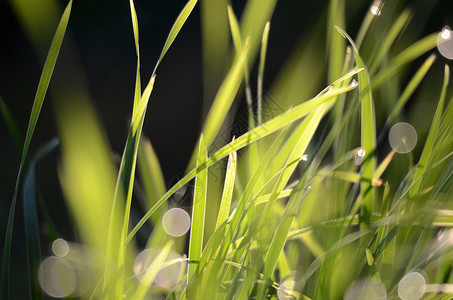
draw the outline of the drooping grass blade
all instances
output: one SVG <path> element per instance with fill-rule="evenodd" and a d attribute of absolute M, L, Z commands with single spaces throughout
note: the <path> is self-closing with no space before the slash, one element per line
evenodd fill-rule
<path fill-rule="evenodd" d="M 25 178 L 23 190 L 23 200 L 24 206 L 23 206 L 25 233 L 28 257 L 28 265 L 31 288 L 31 295 L 32 299 L 43 299 L 43 294 L 39 284 L 37 276 L 39 265 L 41 261 L 41 251 L 39 231 L 39 226 L 36 199 L 35 176 L 35 170 L 36 164 L 40 159 L 48 154 L 58 146 L 58 139 L 54 139 L 39 149 L 31 163 Z"/>
<path fill-rule="evenodd" d="M 36 125 L 44 100 L 57 59 L 66 30 L 72 6 L 72 0 L 70 0 L 63 14 L 53 39 L 41 76 L 38 86 L 30 117 L 26 136 L 22 153 L 21 161 L 17 177 L 14 193 L 12 200 L 9 214 L 4 247 L 2 264 L 1 285 L 1 297 L 7 300 L 9 292 L 9 280 L 10 258 L 11 244 L 14 220 L 15 209 L 22 171 L 28 152 L 31 141 Z"/>

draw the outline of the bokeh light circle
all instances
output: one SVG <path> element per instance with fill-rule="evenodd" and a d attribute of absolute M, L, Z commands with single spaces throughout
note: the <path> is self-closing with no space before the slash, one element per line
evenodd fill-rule
<path fill-rule="evenodd" d="M 166 262 L 173 262 L 167 266 L 159 271 L 154 280 L 153 283 L 154 286 L 159 286 L 165 288 L 170 289 L 175 286 L 178 282 L 179 277 L 184 264 L 187 263 L 177 252 L 171 251 L 167 257 Z M 159 255 L 160 251 L 156 249 L 145 249 L 136 257 L 133 269 L 133 271 L 137 280 L 141 281 L 146 272 L 149 268 L 154 260 Z"/>
<path fill-rule="evenodd" d="M 364 277 L 355 281 L 349 286 L 345 292 L 343 300 L 387 300 L 387 293 L 384 285 L 380 283 L 373 283 L 372 279 L 368 277 Z"/>
<path fill-rule="evenodd" d="M 38 275 L 38 279 L 41 287 L 45 293 L 52 297 L 59 298 L 66 297 L 70 295 L 75 291 L 77 282 L 77 278 L 75 272 L 70 264 L 63 259 L 63 258 L 52 256 L 45 259 L 41 264 L 39 268 Z"/>
<path fill-rule="evenodd" d="M 450 60 L 452 60 L 453 58 L 453 32 L 450 28 L 449 26 L 445 26 L 439 34 L 438 33 L 437 40 L 437 48 L 441 55 Z"/>
<path fill-rule="evenodd" d="M 162 220 L 162 224 L 164 229 L 166 233 L 174 237 L 178 237 L 186 234 L 190 227 L 190 222 L 191 222 L 189 214 L 184 210 L 180 208 L 172 208 L 165 213 Z"/>
<path fill-rule="evenodd" d="M 394 125 L 391 127 L 389 135 L 389 142 L 392 149 L 399 153 L 404 154 L 409 152 L 413 150 L 416 145 L 417 141 L 417 133 L 413 126 L 405 122 L 401 122 Z"/>
<path fill-rule="evenodd" d="M 398 293 L 399 297 L 403 300 L 416 300 L 420 299 L 424 295 L 426 288 L 426 281 L 423 275 L 418 272 L 414 271 L 407 274 L 401 279 L 398 285 Z"/>
<path fill-rule="evenodd" d="M 55 255 L 59 257 L 64 257 L 68 255 L 69 253 L 69 244 L 64 239 L 60 238 L 57 238 L 52 244 L 52 250 Z"/>

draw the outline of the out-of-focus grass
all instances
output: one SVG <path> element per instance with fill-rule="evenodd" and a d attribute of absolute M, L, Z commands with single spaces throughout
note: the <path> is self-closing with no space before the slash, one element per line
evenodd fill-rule
<path fill-rule="evenodd" d="M 422 152 L 405 154 L 397 147 L 391 150 L 386 145 L 388 130 L 398 120 L 406 120 L 405 109 L 419 86 L 423 85 L 436 59 L 435 53 L 428 57 L 415 74 L 397 80 L 408 65 L 434 48 L 439 34 L 434 33 L 414 42 L 405 50 L 393 51 L 398 39 L 413 20 L 409 11 L 392 4 L 393 13 L 380 36 L 370 36 L 380 13 L 389 13 L 382 2 L 373 2 L 354 39 L 348 33 L 348 2 L 340 0 L 331 0 L 326 8 L 327 19 L 320 18 L 273 80 L 272 101 L 263 97 L 264 66 L 272 49 L 270 23 L 277 1 L 248 1 L 240 18 L 236 17 L 233 7 L 222 1 L 223 10 L 202 1 L 205 71 L 221 72 L 219 61 L 211 68 L 212 59 L 223 52 L 227 72 L 221 83 L 205 74 L 207 96 L 217 83 L 217 91 L 204 123 L 186 175 L 167 190 L 159 161 L 150 142 L 142 137 L 142 129 L 154 84 L 158 84 L 156 70 L 196 5 L 196 0 L 188 1 L 170 31 L 149 81 L 143 91 L 141 85 L 139 22 L 134 2 L 129 0 L 137 59 L 134 99 L 127 140 L 118 171 L 114 165 L 108 143 L 83 91 L 66 96 L 71 100 L 55 107 L 62 149 L 60 180 L 81 245 L 69 244 L 69 254 L 53 257 L 60 265 L 38 271 L 42 289 L 50 296 L 101 299 L 146 299 L 156 298 L 179 299 L 394 299 L 440 298 L 451 294 L 452 232 L 453 221 L 452 190 L 453 105 L 449 96 L 449 66 L 445 67 L 443 86 L 437 92 L 439 101 L 426 140 L 420 139 Z M 32 135 L 69 16 L 71 2 L 64 14 L 49 55 L 51 62 L 45 65 L 25 142 L 20 170 L 25 162 Z M 167 226 L 184 227 L 182 217 L 164 224 L 170 198 L 191 188 L 193 192 L 188 248 L 182 246 L 184 239 L 171 235 Z M 37 232 L 31 231 L 40 218 L 34 206 L 33 164 L 24 186 L 25 213 L 31 270 L 36 268 L 40 258 Z M 247 110 L 246 131 L 223 143 L 218 137 L 234 103 L 240 101 L 243 87 Z M 8 271 L 14 209 L 21 177 L 20 172 L 12 204 L 3 260 L 2 299 L 8 297 Z M 138 255 L 137 233 L 150 219 L 152 230 L 143 252 Z M 259 47 L 257 107 L 253 107 L 252 76 Z M 402 177 L 388 175 L 389 169 L 406 167 L 397 158 L 407 154 L 409 167 Z M 391 138 L 406 147 L 411 141 L 408 132 Z M 8 110 L 2 109 L 12 134 L 17 134 Z M 42 298 L 32 271 L 33 299 Z M 141 211 L 132 204 L 142 194 L 145 211 Z M 277 102 L 280 110 L 276 115 L 269 114 L 271 101 Z M 213 32 L 222 32 L 232 37 L 218 37 L 220 45 L 210 45 L 217 40 Z M 375 117 L 376 106 L 386 117 L 383 122 Z M 216 196 L 209 189 L 222 186 L 223 194 Z M 225 162 L 228 157 L 226 170 L 213 169 Z M 369 43 L 374 39 L 380 43 L 370 50 Z M 327 22 L 327 40 L 321 30 Z M 225 179 L 213 182 L 213 173 Z M 134 225 L 132 214 L 142 216 Z M 140 179 L 134 178 L 138 162 Z M 57 272 L 65 267 L 67 277 Z M 219 202 L 219 208 L 207 205 Z M 387 94 L 391 99 L 382 101 Z"/>

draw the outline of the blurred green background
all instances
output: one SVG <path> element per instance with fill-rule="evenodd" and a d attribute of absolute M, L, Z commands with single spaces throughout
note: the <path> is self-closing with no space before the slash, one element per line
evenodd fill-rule
<path fill-rule="evenodd" d="M 125 0 L 99 1 L 79 0 L 74 2 L 73 9 L 65 39 L 49 89 L 86 87 L 118 162 L 125 143 L 132 109 L 136 61 L 129 7 L 129 2 Z M 201 17 L 200 2 L 162 63 L 150 102 L 144 128 L 144 135 L 150 138 L 157 153 L 168 186 L 183 175 L 201 129 L 202 122 L 228 65 L 231 46 L 228 28 L 218 28 L 218 54 L 208 64 L 203 56 Z M 25 134 L 33 100 L 44 60 L 66 1 L 46 0 L 1 0 L 0 5 L 0 94 L 16 121 L 22 138 Z M 306 53 L 313 69 L 311 85 L 301 94 L 300 102 L 314 95 L 326 84 L 327 59 L 325 45 L 328 1 L 280 0 L 271 20 L 264 88 L 269 98 L 283 110 L 289 105 L 272 90 L 273 81 L 294 53 Z M 141 67 L 143 82 L 148 80 L 172 24 L 186 1 L 182 0 L 160 1 L 135 0 L 140 29 Z M 385 3 L 396 11 L 394 16 L 380 16 L 384 19 L 372 26 L 386 26 L 385 18 L 394 18 L 407 6 L 413 10 L 412 20 L 392 51 L 398 52 L 422 37 L 440 30 L 446 25 L 453 27 L 453 2 L 449 0 L 421 0 L 403 1 L 391 0 Z M 76 239 L 57 178 L 57 171 L 60 155 L 57 151 L 37 164 L 37 175 L 41 198 L 60 235 L 69 240 Z M 453 64 L 440 56 L 425 82 L 405 109 L 406 120 L 416 127 L 421 137 L 427 132 L 435 108 L 445 63 Z M 0 125 L 0 240 L 3 241 L 9 209 L 20 159 L 20 153 L 2 118 Z M 23 295 L 22 283 L 26 260 L 23 244 L 22 208 L 19 200 L 17 207 L 13 243 L 12 274 L 12 295 Z M 50 91 L 44 105 L 30 150 L 30 154 L 57 134 L 55 118 L 55 103 L 61 101 Z M 365 14 L 373 1 L 349 0 L 346 4 L 346 31 L 354 38 Z M 36 15 L 36 23 L 30 27 L 36 30 L 32 34 L 22 22 L 16 5 L 33 5 L 32 13 Z M 413 73 L 429 54 L 437 50 L 433 50 L 405 69 L 406 74 Z M 246 1 L 231 1 L 235 13 L 239 17 Z M 377 103 L 377 128 L 381 127 L 384 118 Z M 49 253 L 48 242 L 44 238 L 43 254 Z M 203 77 L 203 68 L 209 70 L 211 76 Z M 381 153 L 387 153 L 388 146 L 384 145 Z M 400 81 L 407 80 L 402 73 Z M 246 108 L 239 106 L 238 112 Z M 49 233 L 42 232 L 43 238 Z M 226 9 L 222 16 L 226 19 Z"/>

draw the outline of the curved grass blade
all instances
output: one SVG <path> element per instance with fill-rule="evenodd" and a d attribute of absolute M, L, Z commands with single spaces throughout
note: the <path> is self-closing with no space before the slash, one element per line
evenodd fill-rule
<path fill-rule="evenodd" d="M 163 48 L 160 56 L 157 62 L 153 72 L 153 77 L 156 73 L 156 71 L 163 58 L 170 47 L 174 41 L 179 32 L 194 8 L 198 1 L 199 0 L 189 0 L 185 6 L 180 13 L 172 27 Z"/>
<path fill-rule="evenodd" d="M 237 151 L 232 151 L 229 155 L 229 157 L 225 179 L 224 188 L 222 195 L 220 207 L 218 216 L 215 228 L 217 230 L 221 224 L 227 220 L 229 215 L 230 207 L 232 199 L 234 187 L 235 178 L 236 174 L 237 156 Z"/>
<path fill-rule="evenodd" d="M 39 284 L 37 276 L 39 265 L 41 261 L 40 241 L 39 232 L 39 226 L 36 202 L 35 171 L 36 164 L 40 159 L 48 154 L 58 146 L 58 139 L 53 139 L 47 144 L 40 148 L 31 162 L 29 169 L 25 177 L 23 192 L 23 206 L 25 233 L 28 258 L 28 265 L 31 288 L 31 295 L 32 299 L 43 299 L 43 294 Z"/>
<path fill-rule="evenodd" d="M 419 161 L 417 165 L 415 173 L 411 181 L 412 188 L 409 192 L 409 197 L 411 198 L 418 194 L 421 186 L 422 182 L 421 178 L 427 169 L 429 160 L 432 152 L 436 136 L 437 136 L 439 127 L 441 120 L 442 113 L 445 100 L 447 87 L 449 82 L 450 74 L 450 70 L 448 66 L 449 65 L 445 65 L 445 71 L 443 84 L 439 101 L 428 135 Z"/>
<path fill-rule="evenodd" d="M 140 101 L 141 91 L 140 67 L 140 62 L 139 39 L 139 34 L 138 21 L 136 12 L 133 0 L 130 0 L 130 7 L 133 29 L 134 37 L 136 53 L 137 57 L 136 80 L 135 87 L 135 93 L 133 109 L 133 116 L 135 116 L 135 113 Z"/>
<path fill-rule="evenodd" d="M 223 147 L 213 154 L 206 162 L 205 167 L 208 167 L 228 155 L 231 151 L 238 150 L 252 143 L 273 133 L 292 122 L 305 116 L 322 104 L 330 100 L 338 95 L 355 89 L 357 85 L 354 84 L 343 87 L 331 89 L 331 92 L 320 95 L 297 106 L 261 125 L 246 133 Z M 189 182 L 200 171 L 195 168 L 188 172 L 185 176 L 166 192 L 162 197 L 141 219 L 130 233 L 126 241 L 128 243 L 137 232 L 156 210 L 173 194 L 180 188 Z M 362 70 L 360 69 L 355 69 L 338 80 L 336 84 L 348 79 Z"/>
<path fill-rule="evenodd" d="M 72 6 L 72 0 L 70 0 L 63 14 L 55 34 L 41 75 L 33 105 L 23 149 L 22 154 L 21 161 L 17 177 L 13 198 L 11 204 L 8 221 L 3 254 L 1 281 L 1 297 L 7 300 L 9 292 L 9 279 L 10 257 L 12 234 L 14 221 L 15 209 L 20 181 L 22 171 L 31 141 L 36 125 L 44 100 L 57 59 L 66 30 Z"/>
<path fill-rule="evenodd" d="M 433 33 L 418 41 L 403 51 L 401 53 L 391 60 L 387 67 L 379 72 L 373 76 L 372 81 L 372 90 L 374 90 L 381 86 L 381 85 L 398 71 L 401 67 L 410 62 L 414 60 L 423 54 L 432 49 L 436 46 L 437 42 L 437 33 Z"/>
<path fill-rule="evenodd" d="M 199 261 L 201 257 L 203 245 L 203 239 L 205 219 L 207 189 L 208 171 L 207 167 L 202 167 L 206 164 L 207 158 L 207 150 L 203 135 L 200 136 L 199 148 L 197 158 L 197 168 L 201 169 L 197 174 L 195 178 L 195 187 L 192 214 L 192 220 L 189 244 L 189 256 L 188 254 L 189 261 Z M 197 268 L 196 264 L 190 264 L 188 270 L 188 282 L 194 274 Z"/>
<path fill-rule="evenodd" d="M 337 27 L 337 29 L 350 43 L 353 48 L 356 62 L 358 68 L 364 68 L 366 69 L 358 74 L 359 82 L 359 89 L 361 104 L 361 146 L 365 151 L 365 155 L 362 167 L 362 176 L 366 179 L 371 180 L 376 168 L 376 158 L 375 154 L 376 146 L 376 126 L 373 100 L 369 74 L 354 42 L 345 31 Z M 364 194 L 362 215 L 365 222 L 368 222 L 375 205 L 375 199 L 373 189 L 369 181 L 364 181 L 361 185 L 361 189 Z M 371 189 L 371 192 L 365 192 Z"/>

